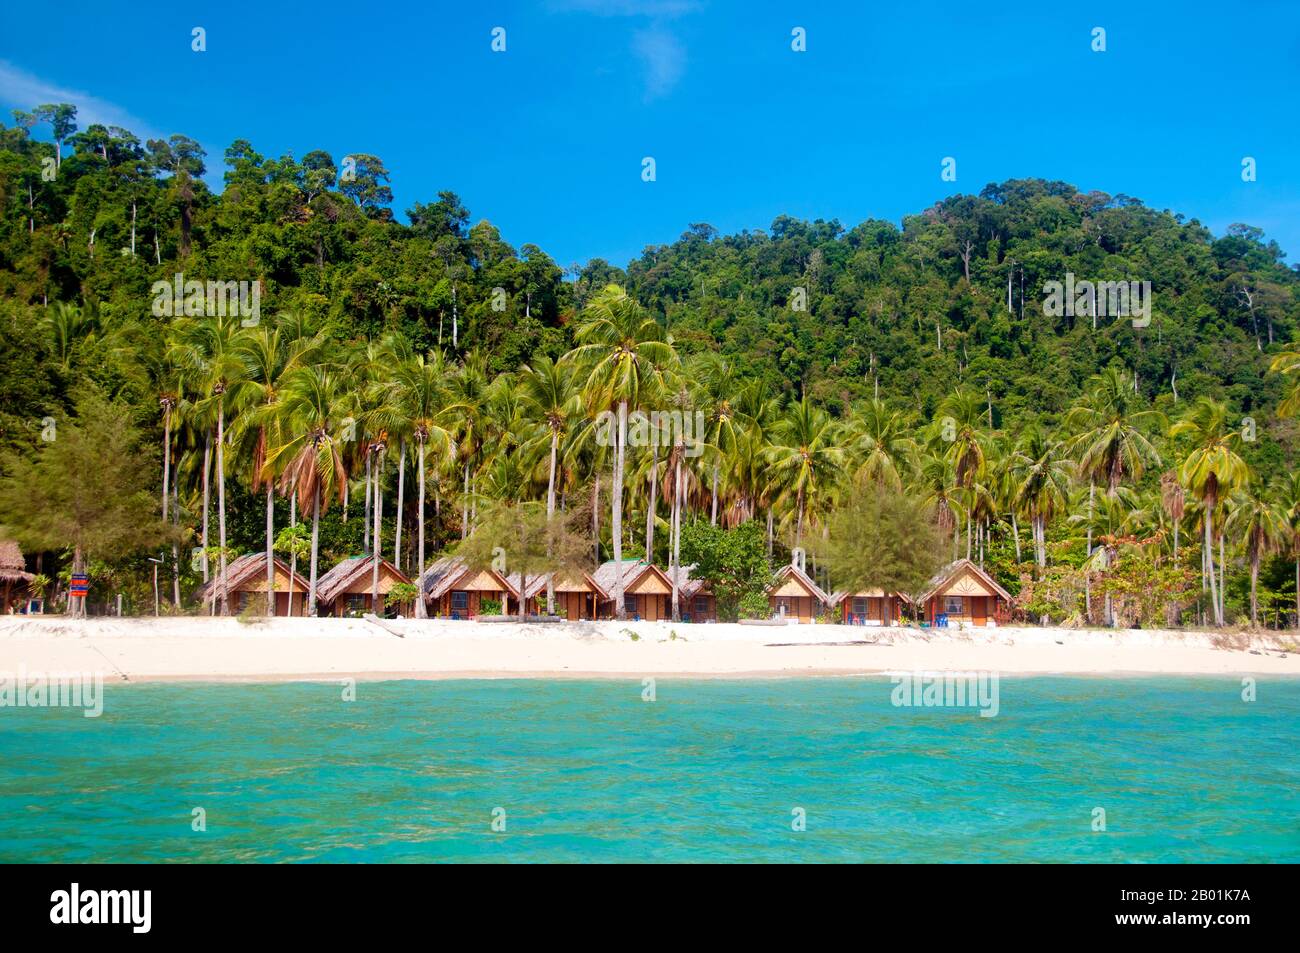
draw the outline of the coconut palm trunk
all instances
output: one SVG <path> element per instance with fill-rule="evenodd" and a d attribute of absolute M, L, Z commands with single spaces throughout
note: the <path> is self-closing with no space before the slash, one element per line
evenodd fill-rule
<path fill-rule="evenodd" d="M 547 498 L 547 513 L 548 527 L 554 516 L 556 500 L 555 485 L 559 431 L 552 430 L 551 438 Z M 555 611 L 554 602 L 554 571 L 548 575 L 546 592 L 547 602 L 547 615 L 554 615 Z M 550 546 L 548 540 L 548 558 L 550 555 Z"/>
<path fill-rule="evenodd" d="M 679 587 L 680 543 L 683 497 L 681 478 L 682 465 L 681 460 L 683 448 L 677 448 L 675 468 L 672 541 L 672 550 L 670 563 L 672 571 L 672 621 L 680 622 L 680 591 Z"/>
<path fill-rule="evenodd" d="M 1219 600 L 1217 581 L 1214 570 L 1213 558 L 1213 536 L 1212 527 L 1214 507 L 1214 497 L 1207 495 L 1205 500 L 1206 510 L 1204 516 L 1204 539 L 1211 598 L 1216 626 L 1223 626 L 1222 610 Z"/>
<path fill-rule="evenodd" d="M 614 472 L 611 499 L 612 514 L 611 525 L 613 557 L 618 569 L 615 574 L 614 589 L 616 620 L 626 619 L 622 566 L 622 496 L 625 460 L 624 455 L 628 404 L 626 400 L 621 400 L 618 406 L 618 430 L 614 458 Z"/>
<path fill-rule="evenodd" d="M 173 475 L 172 488 L 172 522 L 174 535 L 172 544 L 173 566 L 173 601 L 175 606 L 179 607 L 181 603 L 179 575 L 179 545 L 175 540 L 179 533 L 179 466 L 178 464 Z"/>
<path fill-rule="evenodd" d="M 382 555 L 381 544 L 382 496 L 381 497 L 382 480 L 383 448 L 380 448 L 376 457 L 374 473 L 374 508 L 372 537 L 373 543 L 372 583 L 371 596 L 371 611 L 379 615 L 379 566 Z"/>
<path fill-rule="evenodd" d="M 308 616 L 315 617 L 317 613 L 317 580 L 320 502 L 320 489 L 318 485 L 313 492 L 313 513 L 308 604 Z"/>
<path fill-rule="evenodd" d="M 1257 589 L 1260 561 L 1260 547 L 1252 541 L 1250 556 L 1251 560 L 1251 589 L 1250 593 L 1251 605 L 1251 622 L 1252 628 L 1257 627 Z"/>
<path fill-rule="evenodd" d="M 462 540 L 468 537 L 469 517 L 469 464 L 468 459 L 464 465 L 464 492 L 462 508 L 462 521 L 461 536 Z"/>
<path fill-rule="evenodd" d="M 287 615 L 292 617 L 292 598 L 293 590 L 292 588 L 293 580 L 296 574 L 297 558 L 297 546 L 290 553 L 290 591 Z M 297 493 L 290 493 L 290 528 L 296 527 L 296 507 Z"/>
<path fill-rule="evenodd" d="M 216 461 L 217 465 L 218 489 L 219 562 L 219 575 L 221 591 L 221 615 L 229 615 L 229 603 L 227 587 L 227 567 L 225 501 L 224 470 L 224 397 L 218 399 L 218 429 Z"/>
<path fill-rule="evenodd" d="M 1219 625 L 1225 624 L 1225 604 L 1226 594 L 1225 575 L 1226 561 L 1225 554 L 1224 533 L 1220 529 L 1219 538 L 1219 574 L 1218 609 Z"/>
<path fill-rule="evenodd" d="M 400 441 L 399 448 L 398 495 L 395 523 L 394 564 L 400 571 L 402 567 L 401 554 L 401 546 L 402 524 L 404 508 L 404 482 L 405 460 L 405 439 Z"/>
<path fill-rule="evenodd" d="M 274 537 L 274 494 L 272 482 L 268 481 L 266 492 L 266 512 L 265 516 L 267 587 L 267 614 L 269 618 L 275 616 L 274 559 L 273 551 Z"/>
<path fill-rule="evenodd" d="M 372 504 L 371 487 L 372 460 L 369 446 L 365 451 L 365 495 L 363 529 L 363 548 L 367 550 L 371 549 L 370 538 Z"/>
<path fill-rule="evenodd" d="M 646 527 L 646 542 L 645 546 L 647 562 L 654 562 L 654 538 L 656 503 L 658 451 L 658 444 L 657 439 L 652 447 L 652 465 L 650 474 L 649 497 L 647 508 Z"/>
<path fill-rule="evenodd" d="M 211 429 L 205 433 L 205 445 L 202 482 L 203 490 L 203 512 L 201 534 L 201 546 L 203 550 L 202 569 L 202 579 L 205 583 L 209 581 L 208 559 L 209 531 L 210 490 Z"/>
<path fill-rule="evenodd" d="M 717 526 L 718 502 L 718 488 L 719 466 L 715 461 L 712 469 L 711 512 L 711 525 Z"/>
<path fill-rule="evenodd" d="M 163 465 L 162 502 L 161 510 L 163 523 L 167 523 L 169 512 L 170 471 L 170 458 L 171 408 L 169 400 L 164 400 L 163 405 L 164 418 Z"/>
<path fill-rule="evenodd" d="M 418 447 L 418 497 L 417 530 L 418 534 L 417 547 L 418 570 L 417 585 L 422 586 L 422 580 L 425 568 L 425 439 L 421 436 Z M 421 619 L 426 618 L 427 614 L 423 591 L 417 593 L 415 610 L 416 618 Z"/>

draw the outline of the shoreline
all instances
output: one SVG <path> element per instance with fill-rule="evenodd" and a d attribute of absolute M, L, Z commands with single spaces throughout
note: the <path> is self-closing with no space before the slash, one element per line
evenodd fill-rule
<path fill-rule="evenodd" d="M 194 682 L 233 683 L 483 679 L 739 679 L 876 676 L 897 672 L 995 672 L 1002 676 L 1067 675 L 1123 677 L 1231 675 L 1300 676 L 1300 638 L 1292 633 L 1227 635 L 1159 630 L 1079 630 L 1037 627 L 952 630 L 815 625 L 759 626 L 604 621 L 554 624 L 457 622 L 449 620 L 386 620 L 382 626 L 362 619 L 258 619 L 195 617 L 131 619 L 8 616 L 0 619 L 0 672 L 100 672 L 110 682 Z"/>

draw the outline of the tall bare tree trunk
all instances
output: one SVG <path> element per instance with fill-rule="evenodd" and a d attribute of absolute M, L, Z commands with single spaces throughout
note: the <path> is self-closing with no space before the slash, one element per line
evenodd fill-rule
<path fill-rule="evenodd" d="M 469 515 L 469 464 L 468 459 L 464 465 L 464 493 L 462 509 L 462 525 L 461 536 L 462 540 L 468 537 Z"/>
<path fill-rule="evenodd" d="M 614 590 L 616 619 L 623 621 L 626 617 L 626 608 L 624 604 L 624 590 L 622 568 L 622 495 L 624 468 L 624 449 L 626 441 L 627 401 L 619 402 L 618 417 L 618 431 L 614 457 L 615 457 L 612 497 L 612 520 L 611 525 L 613 557 L 619 570 L 615 573 Z"/>
<path fill-rule="evenodd" d="M 680 542 L 682 519 L 683 492 L 681 474 L 682 468 L 681 459 L 683 451 L 679 448 L 676 453 L 674 487 L 673 521 L 671 565 L 672 569 L 672 622 L 680 622 L 680 589 L 679 585 L 680 571 Z"/>
<path fill-rule="evenodd" d="M 290 555 L 290 581 L 291 585 L 287 615 L 292 617 L 292 587 L 293 581 L 296 575 L 297 555 L 297 548 L 296 544 Z M 290 493 L 290 528 L 296 527 L 296 508 L 297 492 Z"/>
<path fill-rule="evenodd" d="M 649 498 L 647 508 L 646 531 L 646 561 L 653 563 L 654 559 L 654 539 L 656 507 L 658 442 L 656 438 L 652 448 L 652 466 L 650 475 Z"/>
<path fill-rule="evenodd" d="M 418 478 L 417 549 L 418 569 L 417 586 L 421 587 L 416 600 L 415 612 L 417 620 L 428 617 L 422 586 L 425 566 L 425 439 L 420 439 L 418 451 Z"/>
<path fill-rule="evenodd" d="M 317 613 L 317 576 L 320 502 L 320 489 L 318 485 L 313 495 L 313 514 L 308 605 L 308 616 L 315 617 Z"/>
<path fill-rule="evenodd" d="M 373 530 L 372 534 L 373 548 L 371 611 L 378 615 L 381 611 L 379 604 L 379 567 L 382 556 L 381 539 L 382 505 L 382 468 L 384 452 L 381 446 L 376 456 L 374 472 L 374 485 Z"/>
<path fill-rule="evenodd" d="M 394 565 L 400 570 L 402 569 L 401 550 L 401 539 L 404 508 L 404 482 L 405 460 L 405 440 L 401 439 L 399 446 L 399 464 L 397 509 L 395 526 L 394 559 Z"/>
<path fill-rule="evenodd" d="M 718 486 L 719 466 L 715 461 L 713 468 L 712 477 L 711 524 L 717 526 L 718 502 L 718 494 L 717 490 Z"/>
<path fill-rule="evenodd" d="M 218 402 L 217 472 L 218 480 L 218 510 L 220 551 L 219 556 L 220 584 L 222 592 L 221 601 L 221 615 L 229 615 L 229 594 L 227 590 L 227 568 L 224 469 L 224 396 Z"/>
<path fill-rule="evenodd" d="M 370 541 L 371 515 L 371 485 L 372 461 L 369 444 L 365 451 L 365 495 L 363 529 L 363 549 L 371 550 Z"/>
<path fill-rule="evenodd" d="M 1206 511 L 1204 515 L 1204 542 L 1206 554 L 1212 606 L 1214 610 L 1214 617 L 1216 626 L 1223 626 L 1222 609 L 1219 599 L 1217 582 L 1214 571 L 1213 556 L 1213 537 L 1212 528 L 1214 504 L 1212 499 L 1206 499 Z"/>
<path fill-rule="evenodd" d="M 208 558 L 209 530 L 210 490 L 211 429 L 205 432 L 205 446 L 203 468 L 203 511 L 201 535 L 201 545 L 203 550 L 202 569 L 202 578 L 204 582 L 209 581 Z M 209 603 L 214 612 L 215 602 Z"/>
<path fill-rule="evenodd" d="M 274 539 L 274 493 L 272 483 L 268 480 L 266 495 L 266 558 L 267 580 L 267 614 L 269 618 L 276 615 L 275 602 L 274 557 L 273 553 Z"/>
<path fill-rule="evenodd" d="M 555 487 L 555 481 L 557 465 L 558 432 L 553 430 L 551 436 L 547 502 L 547 513 L 548 525 L 554 516 L 556 500 Z M 547 605 L 547 615 L 554 615 L 555 611 L 554 602 L 554 589 L 555 577 L 553 571 L 548 574 L 546 591 Z M 550 547 L 548 541 L 548 558 L 550 554 Z"/>

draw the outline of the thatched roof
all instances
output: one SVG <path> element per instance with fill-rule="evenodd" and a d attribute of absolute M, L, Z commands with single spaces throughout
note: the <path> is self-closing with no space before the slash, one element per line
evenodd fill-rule
<path fill-rule="evenodd" d="M 846 598 L 857 597 L 882 598 L 888 596 L 900 599 L 909 604 L 913 601 L 908 594 L 900 592 L 885 593 L 880 587 L 852 592 L 845 590 L 838 590 L 830 594 L 828 605 L 833 607 L 839 604 Z"/>
<path fill-rule="evenodd" d="M 623 588 L 625 593 L 634 587 L 641 578 L 648 573 L 658 574 L 667 586 L 671 588 L 672 580 L 667 573 L 643 559 L 627 559 L 620 563 L 613 560 L 605 561 L 592 575 L 593 581 L 613 598 L 615 582 L 621 575 Z"/>
<path fill-rule="evenodd" d="M 1005 600 L 1012 601 L 1010 593 L 976 563 L 969 559 L 962 558 L 947 565 L 938 571 L 932 578 L 924 594 L 920 596 L 918 601 L 922 603 L 939 594 L 964 572 L 969 571 Z"/>
<path fill-rule="evenodd" d="M 787 577 L 793 577 L 813 597 L 823 604 L 829 604 L 831 596 L 819 587 L 815 581 L 803 570 L 792 564 L 788 564 L 777 571 L 775 582 L 769 589 L 769 593 L 773 593 L 781 587 L 783 580 Z"/>
<path fill-rule="evenodd" d="M 0 539 L 0 581 L 25 581 L 29 582 L 34 578 L 33 574 L 25 572 L 25 562 L 20 548 L 16 542 L 5 539 Z"/>
<path fill-rule="evenodd" d="M 454 556 L 445 556 L 428 565 L 417 583 L 426 600 L 437 600 L 450 591 L 456 588 L 456 584 L 466 579 L 476 577 L 480 574 L 471 568 L 462 558 Z M 501 582 L 501 590 L 518 599 L 518 585 L 494 570 L 488 569 L 486 573 Z"/>
<path fill-rule="evenodd" d="M 368 555 L 347 558 L 333 567 L 317 580 L 317 601 L 326 604 L 333 601 L 360 580 L 373 578 L 373 557 Z M 381 573 L 389 573 L 402 583 L 411 583 L 410 579 L 388 560 L 381 557 L 380 562 Z M 368 592 L 370 587 L 367 583 L 363 591 Z"/>
<path fill-rule="evenodd" d="M 608 592 L 601 587 L 590 573 L 581 572 L 577 574 L 561 575 L 556 583 L 557 590 L 566 584 L 574 585 L 580 588 L 584 586 L 590 588 L 602 601 L 607 601 L 611 598 Z M 536 597 L 545 590 L 553 574 L 548 573 L 529 576 L 527 590 L 524 594 L 525 599 Z M 508 578 L 508 582 L 518 591 L 522 582 L 521 573 L 512 573 Z"/>
<path fill-rule="evenodd" d="M 226 572 L 227 588 L 230 592 L 252 589 L 265 592 L 266 568 L 265 552 L 255 552 L 240 556 L 228 563 Z M 196 592 L 196 597 L 200 602 L 221 597 L 222 590 L 219 571 L 207 582 L 202 584 Z M 309 584 L 300 574 L 292 574 L 294 592 L 306 593 Z M 273 557 L 277 572 L 290 577 L 290 568 L 278 557 Z M 289 591 L 286 587 L 280 591 Z"/>

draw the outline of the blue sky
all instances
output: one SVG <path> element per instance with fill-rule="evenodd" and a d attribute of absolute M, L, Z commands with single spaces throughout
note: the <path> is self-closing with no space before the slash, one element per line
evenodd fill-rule
<path fill-rule="evenodd" d="M 563 265 L 599 256 L 622 266 L 646 245 L 673 241 L 692 222 L 707 222 L 724 232 L 765 227 L 779 214 L 837 219 L 849 226 L 871 216 L 899 220 L 954 192 L 977 192 L 988 182 L 1035 175 L 1138 198 L 1197 218 L 1220 234 L 1233 221 L 1257 225 L 1300 261 L 1300 155 L 1295 82 L 1300 73 L 1300 4 L 1290 1 L 1152 3 L 770 3 L 723 0 L 541 0 L 531 3 L 362 3 L 321 0 L 291 8 L 238 1 L 190 4 L 107 3 L 7 4 L 0 14 L 0 105 L 6 110 L 54 100 L 78 103 L 83 127 L 95 120 L 127 125 L 143 137 L 184 132 L 208 148 L 209 180 L 219 188 L 224 148 L 244 136 L 264 155 L 369 152 L 381 156 L 392 173 L 397 213 L 450 188 L 515 246 L 535 242 Z M 1257 159 L 1258 181 L 1241 181 L 1242 157 Z M 957 159 L 957 182 L 940 181 L 941 160 Z M 191 51 L 191 29 L 206 29 L 207 52 Z M 656 159 L 657 182 L 640 179 L 644 156 Z M 506 52 L 491 51 L 492 29 L 506 28 Z M 806 29 L 806 53 L 790 49 L 794 27 Z M 1106 53 L 1090 50 L 1096 26 L 1106 29 Z"/>

